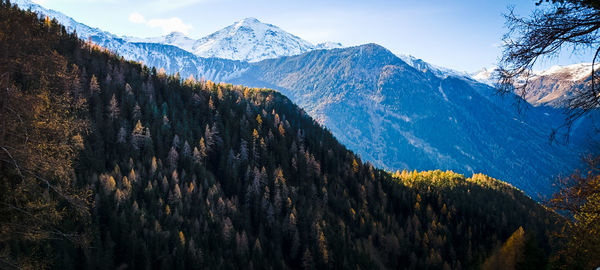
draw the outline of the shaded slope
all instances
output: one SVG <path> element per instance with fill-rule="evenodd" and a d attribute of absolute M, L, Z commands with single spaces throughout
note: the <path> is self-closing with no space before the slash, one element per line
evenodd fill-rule
<path fill-rule="evenodd" d="M 413 68 L 384 48 L 373 43 L 352 48 L 310 52 L 302 55 L 263 61 L 255 64 L 239 78 L 232 81 L 250 85 L 270 87 L 280 90 L 322 123 L 343 143 L 356 151 L 367 160 L 389 169 L 452 169 L 463 173 L 482 172 L 508 181 L 532 194 L 549 192 L 551 178 L 560 172 L 567 171 L 579 160 L 573 146 L 552 145 L 548 143 L 551 125 L 557 123 L 558 110 L 547 109 L 542 112 L 535 109 L 524 115 L 517 114 L 510 97 L 501 98 L 494 95 L 494 89 L 463 77 L 441 76 L 427 69 L 419 70 Z"/>

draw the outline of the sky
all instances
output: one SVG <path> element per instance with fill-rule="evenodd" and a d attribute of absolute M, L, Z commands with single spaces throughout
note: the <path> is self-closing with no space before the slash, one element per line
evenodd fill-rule
<path fill-rule="evenodd" d="M 197 39 L 212 33 L 246 17 L 253 17 L 263 22 L 273 24 L 314 44 L 329 41 L 339 42 L 346 46 L 376 43 L 397 54 L 409 54 L 433 64 L 461 71 L 474 72 L 484 67 L 493 67 L 501 54 L 502 35 L 506 32 L 504 15 L 511 5 L 519 15 L 528 15 L 535 7 L 535 0 L 398 0 L 394 1 L 378 0 L 232 0 L 34 0 L 38 4 L 63 13 L 82 23 L 122 36 L 149 37 L 159 36 L 175 31 L 180 31 L 192 38 Z M 556 64 L 564 65 L 591 61 L 591 51 L 573 53 L 569 51 L 556 58 L 542 61 L 534 68 L 544 69 Z"/>

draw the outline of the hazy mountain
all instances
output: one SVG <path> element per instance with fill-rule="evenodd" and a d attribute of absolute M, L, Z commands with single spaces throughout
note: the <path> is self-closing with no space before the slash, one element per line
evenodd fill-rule
<path fill-rule="evenodd" d="M 590 79 L 591 75 L 592 63 L 581 63 L 565 66 L 554 66 L 544 70 L 534 72 L 532 77 L 527 80 L 527 94 L 525 98 L 529 103 L 535 106 L 543 105 L 558 108 L 566 107 L 569 100 L 573 95 L 574 92 L 581 90 Z M 494 68 L 485 68 L 472 74 L 472 78 L 483 83 L 491 85 L 494 83 L 492 76 Z M 520 86 L 525 83 L 524 79 L 518 82 Z"/>

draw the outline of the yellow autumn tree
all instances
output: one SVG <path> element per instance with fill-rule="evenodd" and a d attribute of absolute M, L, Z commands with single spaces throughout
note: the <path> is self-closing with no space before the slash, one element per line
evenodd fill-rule
<path fill-rule="evenodd" d="M 513 270 L 521 257 L 523 252 L 523 248 L 525 243 L 525 233 L 522 227 L 519 227 L 506 241 L 503 245 L 493 252 L 491 256 L 487 258 L 482 267 L 483 270 Z"/>
<path fill-rule="evenodd" d="M 79 220 L 85 220 L 88 214 L 89 197 L 86 192 L 75 185 L 73 165 L 83 144 L 81 135 L 86 127 L 87 122 L 78 118 L 77 114 L 84 109 L 82 102 L 74 102 L 72 97 L 79 82 L 77 69 L 69 66 L 66 59 L 58 54 L 53 48 L 58 36 L 51 32 L 59 27 L 44 17 L 44 27 L 38 31 L 7 31 L 0 26 L 0 49 L 6 57 L 0 58 L 0 133 L 0 214 L 0 240 L 3 244 L 0 253 L 0 259 L 19 268 L 43 269 L 50 259 L 33 254 L 33 250 L 46 245 L 50 239 L 64 239 L 68 241 L 78 241 L 82 239 L 79 235 L 69 232 L 70 228 L 61 224 L 67 217 L 78 216 Z M 18 17 L 10 22 L 11 29 L 27 28 L 27 24 L 38 23 L 30 18 Z M 17 255 L 12 249 L 21 246 Z M 11 14 L 0 14 L 4 19 Z M 32 53 L 20 53 L 26 49 Z M 2 12 L 10 12 L 4 8 Z"/>

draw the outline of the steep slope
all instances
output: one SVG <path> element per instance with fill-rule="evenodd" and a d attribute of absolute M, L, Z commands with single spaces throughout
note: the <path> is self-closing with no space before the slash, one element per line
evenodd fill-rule
<path fill-rule="evenodd" d="M 390 268 L 439 269 L 476 268 L 500 244 L 516 231 L 525 230 L 530 237 L 527 253 L 548 257 L 548 241 L 556 216 L 508 184 L 480 175 L 469 178 L 450 172 L 399 173 L 393 176 L 364 163 L 303 111 L 278 92 L 205 82 L 200 83 L 162 74 L 79 40 L 58 25 L 21 11 L 1 1 L 0 8 L 0 74 L 5 74 L 1 83 L 11 89 L 1 94 L 33 98 L 40 92 L 54 92 L 68 101 L 73 97 L 86 107 L 75 115 L 89 124 L 87 131 L 71 142 L 81 149 L 77 162 L 72 164 L 75 173 L 58 176 L 70 182 L 68 188 L 83 190 L 91 204 L 79 206 L 80 216 L 66 216 L 65 227 L 54 228 L 45 239 L 5 237 L 7 220 L 12 220 L 13 203 L 38 203 L 58 194 L 43 181 L 36 184 L 45 190 L 35 194 L 32 200 L 8 200 L 7 194 L 14 194 L 11 185 L 21 179 L 5 151 L 0 153 L 0 201 L 0 245 L 2 249 L 1 268 L 20 268 L 11 263 L 32 262 L 43 257 L 52 268 L 69 269 L 247 269 L 317 268 L 354 269 Z M 46 80 L 55 77 L 63 77 L 66 83 L 58 90 Z M 2 109 L 23 105 L 13 98 L 2 99 Z M 16 123 L 33 120 L 10 117 L 3 113 L 0 119 Z M 59 209 L 73 203 L 72 198 L 64 198 L 56 204 Z M 66 227 L 76 227 L 76 234 L 62 233 Z M 31 69 L 49 63 L 59 68 Z M 53 61 L 26 61 L 45 56 Z M 13 135 L 2 132 L 0 142 Z M 72 240 L 81 236 L 83 240 L 77 246 Z M 48 129 L 32 128 L 31 132 L 44 132 Z"/>
<path fill-rule="evenodd" d="M 309 52 L 302 55 L 263 61 L 255 64 L 234 82 L 277 89 L 288 96 L 329 129 L 343 143 L 360 154 L 364 159 L 388 169 L 452 169 L 463 173 L 482 172 L 508 181 L 531 194 L 549 192 L 551 177 L 572 167 L 578 161 L 575 151 L 564 146 L 548 144 L 550 126 L 542 123 L 555 123 L 553 119 L 558 118 L 558 111 L 538 111 L 533 109 L 525 115 L 519 115 L 514 108 L 510 97 L 503 99 L 495 95 L 493 89 L 464 77 L 458 77 L 429 68 L 415 69 L 381 46 L 370 44 L 351 48 Z M 416 67 L 423 67 L 427 63 L 422 62 Z"/>

